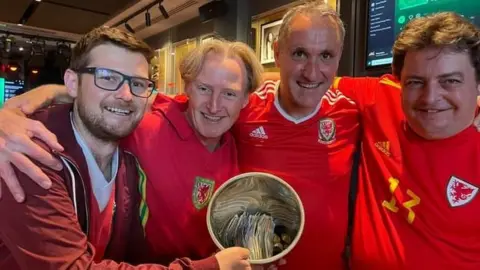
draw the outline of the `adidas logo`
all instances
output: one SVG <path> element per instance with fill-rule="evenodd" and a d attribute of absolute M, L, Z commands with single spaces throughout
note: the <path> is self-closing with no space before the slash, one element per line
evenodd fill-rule
<path fill-rule="evenodd" d="M 263 139 L 268 139 L 268 136 L 265 131 L 263 127 L 264 126 L 261 126 L 251 132 L 250 135 L 252 137 Z"/>
<path fill-rule="evenodd" d="M 390 149 L 390 142 L 388 141 L 384 141 L 386 142 L 376 142 L 375 145 L 376 148 L 389 157 L 391 156 Z"/>

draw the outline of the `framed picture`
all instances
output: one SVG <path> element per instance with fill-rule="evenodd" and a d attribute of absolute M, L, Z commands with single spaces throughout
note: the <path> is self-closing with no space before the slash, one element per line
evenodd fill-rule
<path fill-rule="evenodd" d="M 274 41 L 278 38 L 279 31 L 282 21 L 281 19 L 276 21 L 270 22 L 261 26 L 261 34 L 260 55 L 260 59 L 262 64 L 274 63 L 274 56 L 273 45 Z"/>

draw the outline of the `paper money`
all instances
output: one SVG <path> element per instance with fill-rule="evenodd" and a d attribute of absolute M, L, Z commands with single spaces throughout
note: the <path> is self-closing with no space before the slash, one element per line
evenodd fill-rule
<path fill-rule="evenodd" d="M 244 247 L 250 250 L 250 259 L 264 259 L 273 256 L 273 247 L 274 225 L 273 218 L 266 214 L 252 214 L 245 212 L 241 214 L 233 216 L 223 232 L 222 233 L 222 239 L 227 246 L 239 246 Z"/>
<path fill-rule="evenodd" d="M 274 255 L 274 236 L 276 235 L 277 243 L 282 237 L 282 233 L 287 233 L 290 238 L 283 236 L 286 240 L 290 240 L 294 238 L 298 230 L 300 223 L 300 208 L 297 201 L 291 191 L 274 179 L 261 175 L 256 176 L 250 176 L 232 183 L 224 189 L 218 195 L 213 203 L 210 215 L 211 225 L 214 233 L 224 247 L 241 246 L 249 249 L 251 254 L 250 259 L 264 259 Z M 283 240 L 281 244 L 283 250 L 286 246 Z M 283 228 L 277 233 L 275 232 L 276 228 Z M 277 250 L 280 245 L 277 245 Z"/>

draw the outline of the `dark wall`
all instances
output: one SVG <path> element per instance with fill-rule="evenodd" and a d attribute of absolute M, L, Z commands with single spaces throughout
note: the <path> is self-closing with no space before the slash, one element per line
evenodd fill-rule
<path fill-rule="evenodd" d="M 164 47 L 165 44 L 169 42 L 175 43 L 183 40 L 191 38 L 195 38 L 199 36 L 212 33 L 214 30 L 213 20 L 205 23 L 201 23 L 199 17 L 193 19 L 176 26 L 165 31 L 150 37 L 145 40 L 152 48 L 156 49 Z"/>
<path fill-rule="evenodd" d="M 357 0 L 340 0 L 337 4 L 339 8 L 340 16 L 344 23 L 346 32 L 343 51 L 338 71 L 338 76 L 353 76 L 354 72 L 355 55 L 355 51 L 356 23 L 356 4 Z"/>
<path fill-rule="evenodd" d="M 144 40 L 148 45 L 154 49 L 159 49 L 164 47 L 169 41 L 170 39 L 169 30 L 159 33 Z"/>
<path fill-rule="evenodd" d="M 248 0 L 251 2 L 249 2 L 251 10 L 251 15 L 254 16 L 285 5 L 286 5 L 296 1 L 294 0 Z"/>
<path fill-rule="evenodd" d="M 213 19 L 214 28 L 214 32 L 223 38 L 230 40 L 237 40 L 237 28 L 238 16 L 245 17 L 249 15 L 245 13 L 241 14 L 238 13 L 238 6 L 240 2 L 239 0 L 224 0 L 228 7 L 228 11 L 225 15 L 218 18 Z M 251 24 L 245 21 L 243 21 L 249 25 Z"/>

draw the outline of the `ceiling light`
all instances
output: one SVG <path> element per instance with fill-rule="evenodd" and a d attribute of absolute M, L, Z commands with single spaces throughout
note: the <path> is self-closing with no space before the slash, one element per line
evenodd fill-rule
<path fill-rule="evenodd" d="M 12 48 L 12 44 L 13 42 L 12 38 L 7 36 L 5 39 L 4 44 L 4 46 L 5 52 L 9 53 L 10 52 Z"/>
<path fill-rule="evenodd" d="M 45 48 L 46 44 L 45 45 L 45 40 L 33 40 L 32 43 L 31 50 L 31 54 L 32 56 L 37 55 L 44 55 Z"/>
<path fill-rule="evenodd" d="M 159 8 L 160 11 L 166 20 L 167 19 L 169 18 L 169 14 L 168 13 L 164 7 L 161 3 L 160 1 Z"/>
<path fill-rule="evenodd" d="M 134 33 L 135 33 L 134 29 L 126 22 L 125 23 L 125 27 L 129 32 Z"/>
<path fill-rule="evenodd" d="M 69 45 L 63 42 L 61 43 L 57 43 L 57 54 L 69 58 L 71 53 L 71 50 Z"/>
<path fill-rule="evenodd" d="M 145 22 L 147 27 L 150 26 L 151 26 L 151 17 L 149 11 L 147 10 L 145 14 Z"/>

